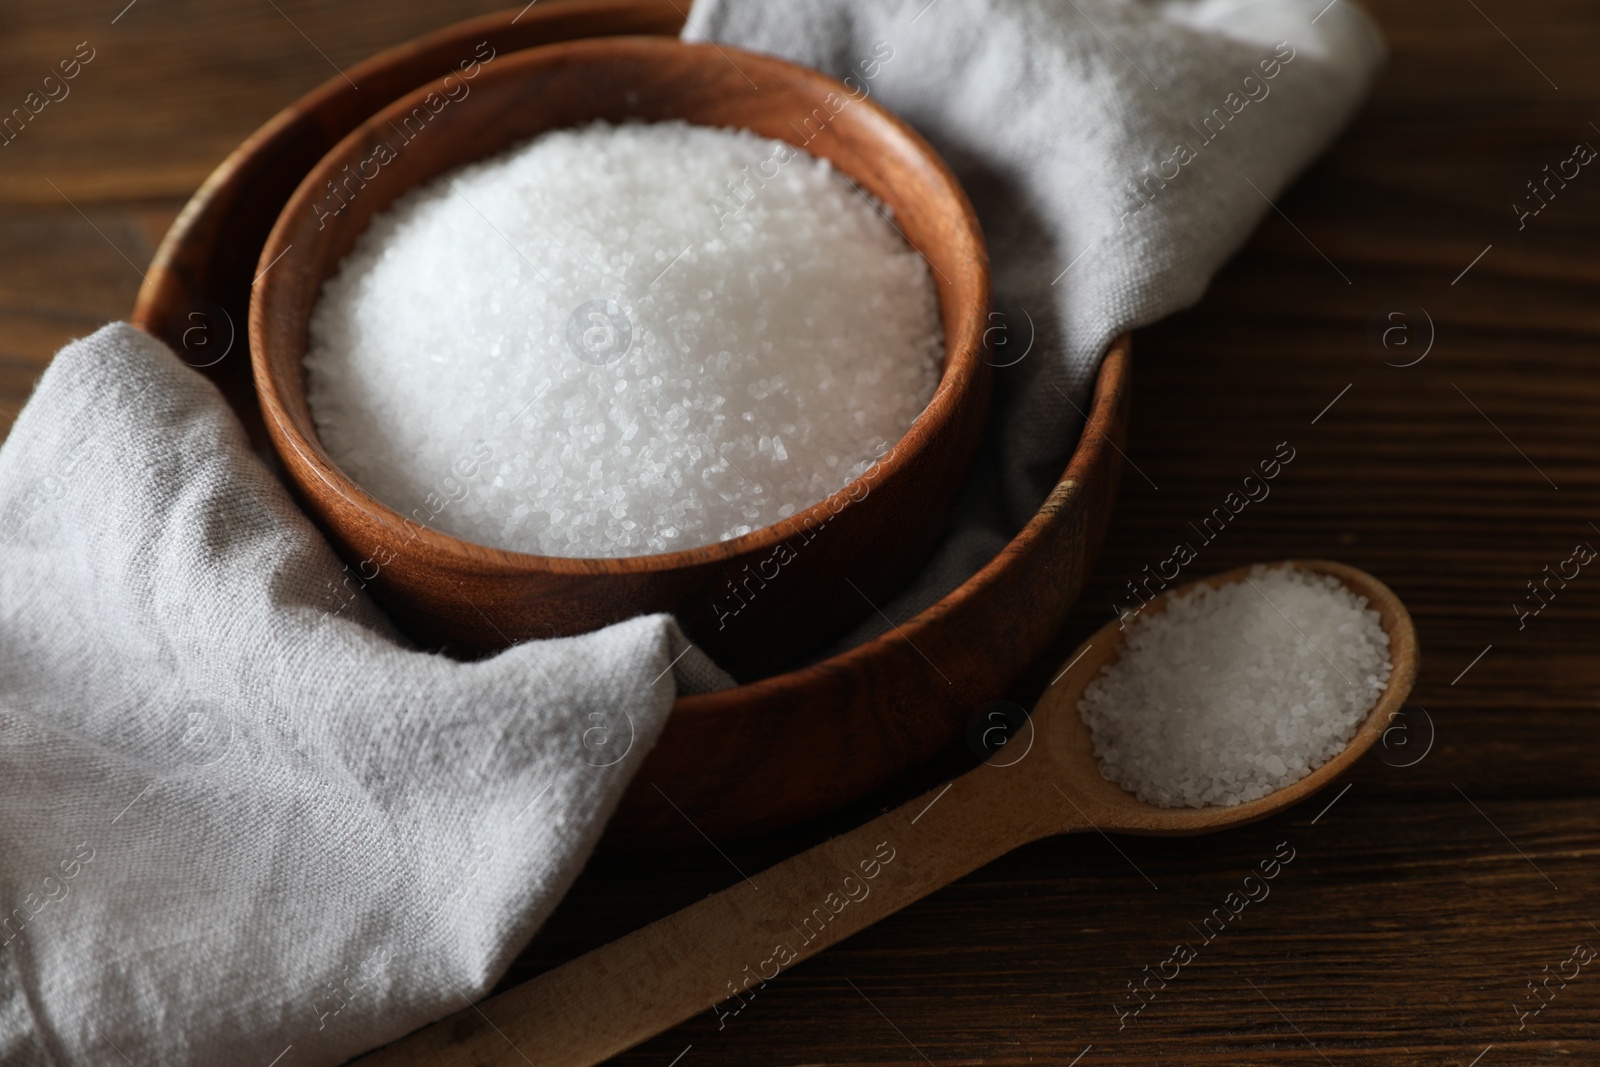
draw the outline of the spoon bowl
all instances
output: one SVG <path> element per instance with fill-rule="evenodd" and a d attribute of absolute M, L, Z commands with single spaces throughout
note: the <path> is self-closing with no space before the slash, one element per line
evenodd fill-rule
<path fill-rule="evenodd" d="M 1279 565 L 1335 578 L 1380 614 L 1380 623 L 1389 640 L 1390 679 L 1384 691 L 1343 751 L 1299 780 L 1261 798 L 1236 805 L 1193 808 L 1163 808 L 1140 800 L 1100 774 L 1089 729 L 1075 709 L 1089 683 L 1120 656 L 1125 631 L 1119 619 L 1108 623 L 1076 650 L 1071 668 L 1046 690 L 1032 715 L 1048 748 L 1052 777 L 1102 830 L 1145 835 L 1178 836 L 1204 833 L 1259 820 L 1302 801 L 1337 779 L 1381 737 L 1404 702 L 1414 682 L 1419 659 L 1415 628 L 1402 602 L 1385 584 L 1363 571 L 1331 560 L 1291 560 Z M 1201 579 L 1162 593 L 1139 612 L 1144 617 L 1164 611 L 1172 596 L 1203 586 L 1216 588 L 1241 582 L 1257 565 L 1249 565 Z M 1069 832 L 1082 826 L 1069 826 L 1054 832 Z"/>
<path fill-rule="evenodd" d="M 665 918 L 417 1033 L 360 1061 L 367 1067 L 460 1067 L 537 1062 L 543 1067 L 589 1067 L 777 975 L 793 965 L 1024 844 L 1058 834 L 1090 830 L 1158 836 L 1188 836 L 1244 825 L 1289 808 L 1335 780 L 1379 739 L 1411 690 L 1419 660 L 1414 626 L 1403 604 L 1382 582 L 1357 569 L 1329 561 L 1299 560 L 1284 565 L 1336 578 L 1378 611 L 1389 642 L 1391 673 L 1387 687 L 1343 751 L 1303 778 L 1255 801 L 1225 807 L 1163 808 L 1140 800 L 1101 775 L 1077 703 L 1088 683 L 1121 652 L 1122 622 L 1110 622 L 1080 647 L 1011 741 L 1025 745 L 1023 757 L 997 756 L 941 788 Z M 1141 610 L 1159 613 L 1178 593 L 1242 581 L 1248 566 L 1167 590 Z"/>

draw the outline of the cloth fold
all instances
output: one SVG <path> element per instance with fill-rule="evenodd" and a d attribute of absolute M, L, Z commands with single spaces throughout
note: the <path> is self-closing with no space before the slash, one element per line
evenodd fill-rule
<path fill-rule="evenodd" d="M 338 1063 L 481 997 L 566 891 L 669 713 L 675 688 L 710 689 L 729 682 L 664 616 L 643 617 L 584 637 L 533 643 L 469 665 L 408 648 L 364 597 L 346 592 L 340 562 L 255 455 L 217 392 L 150 337 L 116 324 L 61 351 L 0 449 L 0 983 L 0 1065 L 273 1063 L 293 1067 Z M 952 534 L 926 572 L 888 611 L 897 620 L 918 611 L 988 561 L 1045 496 L 1073 446 L 1100 354 L 1111 337 L 1191 303 L 1291 178 L 1349 117 L 1382 57 L 1376 32 L 1347 0 L 806 0 L 698 0 L 686 34 L 782 54 L 848 79 L 923 130 L 952 164 L 978 208 L 993 254 L 999 381 L 990 437 Z"/>

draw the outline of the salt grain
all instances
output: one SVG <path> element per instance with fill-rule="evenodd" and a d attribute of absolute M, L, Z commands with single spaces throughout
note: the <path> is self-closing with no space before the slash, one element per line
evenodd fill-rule
<path fill-rule="evenodd" d="M 1129 623 L 1120 657 L 1089 684 L 1077 706 L 1091 732 L 1102 775 L 1143 800 L 1163 807 L 1233 805 L 1256 799 L 1300 780 L 1343 750 L 1386 688 L 1390 675 L 1389 642 L 1377 612 L 1335 578 L 1287 568 L 1257 568 L 1245 580 L 1215 589 L 1204 587 L 1168 598 L 1164 610 Z"/>
<path fill-rule="evenodd" d="M 846 486 L 906 433 L 937 387 L 942 348 L 936 293 L 927 267 L 871 202 L 825 162 L 750 133 L 669 122 L 560 130 L 412 191 L 376 217 L 325 287 L 312 318 L 306 364 L 310 405 L 323 446 L 352 479 L 396 510 L 457 537 L 506 549 L 565 556 L 622 556 L 670 551 L 722 540 L 776 522 Z"/>

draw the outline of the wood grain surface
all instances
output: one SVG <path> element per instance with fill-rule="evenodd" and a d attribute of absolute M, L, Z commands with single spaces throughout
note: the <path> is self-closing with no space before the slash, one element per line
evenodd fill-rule
<path fill-rule="evenodd" d="M 1285 195 L 1199 307 L 1140 334 L 1129 460 L 1111 538 L 1058 654 L 1102 624 L 1124 583 L 1157 562 L 1281 440 L 1297 449 L 1266 500 L 1251 505 L 1193 564 L 1205 571 L 1289 556 L 1337 558 L 1373 572 L 1404 598 L 1416 622 L 1424 660 L 1413 700 L 1437 728 L 1431 749 L 1386 749 L 1353 770 L 1348 791 L 1217 838 L 1171 840 L 1083 835 L 1037 843 L 1003 858 L 771 982 L 734 1015 L 705 1013 L 618 1059 L 624 1065 L 985 1063 L 1398 1065 L 1585 1063 L 1600 1061 L 1600 974 L 1585 970 L 1536 1007 L 1528 985 L 1558 971 L 1580 942 L 1600 947 L 1600 725 L 1593 715 L 1600 678 L 1600 575 L 1583 570 L 1520 628 L 1514 604 L 1532 605 L 1526 584 L 1600 539 L 1599 520 L 1600 177 L 1587 169 L 1521 230 L 1511 204 L 1583 139 L 1600 147 L 1600 10 L 1587 0 L 1373 0 L 1394 52 L 1377 92 L 1342 140 Z M 345 63 L 489 5 L 261 3 L 140 0 L 111 24 L 122 5 L 70 1 L 0 13 L 0 104 L 9 109 L 85 38 L 98 49 L 64 101 L 49 105 L 0 156 L 0 429 L 56 346 L 128 311 L 153 246 L 185 197 L 227 151 L 274 112 Z M 525 978 L 726 886 L 913 793 L 962 761 L 950 763 L 839 816 L 782 835 L 650 858 L 600 855 L 507 979 Z M 1118 1028 L 1147 966 L 1155 970 L 1281 841 L 1295 852 L 1266 899 L 1248 906 L 1136 1016 Z M 1410 303 L 1427 309 L 1437 337 L 1423 362 L 1371 347 L 1368 324 Z"/>

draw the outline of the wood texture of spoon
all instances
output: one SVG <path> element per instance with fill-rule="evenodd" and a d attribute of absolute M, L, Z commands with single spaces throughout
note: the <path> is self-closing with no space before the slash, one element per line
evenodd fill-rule
<path fill-rule="evenodd" d="M 1300 781 L 1255 801 L 1230 807 L 1162 808 L 1143 803 L 1101 776 L 1077 704 L 1086 684 L 1119 653 L 1123 629 L 1113 620 L 1080 647 L 1037 704 L 1031 721 L 992 759 L 935 791 L 690 906 L 358 1061 L 364 1067 L 477 1067 L 534 1063 L 542 1067 L 588 1067 L 736 995 L 744 996 L 790 967 L 1020 846 L 1048 836 L 1090 830 L 1147 835 L 1193 835 L 1239 826 L 1285 810 L 1334 781 L 1381 736 L 1413 686 L 1419 658 L 1413 623 L 1399 599 L 1380 581 L 1354 567 L 1308 559 L 1288 565 L 1337 578 L 1380 613 L 1393 669 L 1387 689 L 1343 752 Z M 1250 567 L 1200 580 L 1211 587 L 1241 581 Z M 1172 594 L 1194 588 L 1198 581 L 1169 591 L 1147 604 L 1144 613 L 1159 612 Z"/>

